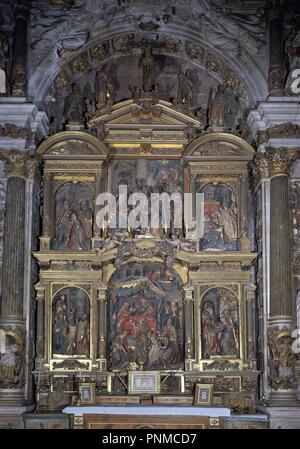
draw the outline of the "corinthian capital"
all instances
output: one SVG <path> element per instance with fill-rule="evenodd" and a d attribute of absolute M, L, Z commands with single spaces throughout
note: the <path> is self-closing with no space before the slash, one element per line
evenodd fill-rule
<path fill-rule="evenodd" d="M 270 177 L 281 175 L 288 175 L 291 165 L 295 159 L 295 157 L 290 155 L 287 149 L 283 147 L 279 148 L 273 148 L 269 147 L 266 151 L 265 155 L 268 162 L 269 168 L 269 173 Z"/>
<path fill-rule="evenodd" d="M 252 172 L 254 183 L 257 184 L 260 180 L 260 179 L 268 177 L 268 162 L 264 154 L 262 153 L 258 153 L 255 157 L 254 159 Z"/>
<path fill-rule="evenodd" d="M 5 155 L 6 165 L 6 173 L 7 177 L 12 177 L 10 176 L 19 177 L 25 177 L 26 175 L 25 169 L 26 167 L 26 157 L 25 155 L 18 152 L 12 151 L 14 152 L 10 152 Z"/>

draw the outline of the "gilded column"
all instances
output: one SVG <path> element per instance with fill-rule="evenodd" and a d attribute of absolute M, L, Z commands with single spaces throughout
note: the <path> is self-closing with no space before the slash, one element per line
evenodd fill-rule
<path fill-rule="evenodd" d="M 184 289 L 185 297 L 184 296 L 185 303 L 184 301 L 185 306 L 184 310 L 185 324 L 185 371 L 192 371 L 192 362 L 194 359 L 194 336 L 193 331 L 194 327 L 193 325 L 194 317 L 193 319 L 194 297 L 194 287 L 188 287 Z"/>
<path fill-rule="evenodd" d="M 271 0 L 270 17 L 270 47 L 269 70 L 268 81 L 269 91 L 270 95 L 275 96 L 283 96 L 283 90 L 284 84 L 283 45 L 282 32 L 280 0 Z"/>
<path fill-rule="evenodd" d="M 99 367 L 100 371 L 105 371 L 107 363 L 106 356 L 106 322 L 107 316 L 106 312 L 107 302 L 106 289 L 98 289 L 97 293 L 98 307 L 98 349 Z"/>
<path fill-rule="evenodd" d="M 99 238 L 100 236 L 100 228 L 97 223 L 97 214 L 100 208 L 101 207 L 97 206 L 97 201 L 96 201 L 98 196 L 101 192 L 101 179 L 102 181 L 101 173 L 97 173 L 96 177 L 95 188 L 95 200 L 94 215 L 94 219 L 93 224 L 94 222 L 93 229 L 94 227 L 93 236 L 95 238 Z"/>
<path fill-rule="evenodd" d="M 250 363 L 252 369 L 256 369 L 255 357 L 254 330 L 255 301 L 255 297 L 256 285 L 251 285 L 246 288 L 246 296 L 247 318 L 247 356 Z"/>
<path fill-rule="evenodd" d="M 190 190 L 189 190 L 192 195 L 192 219 L 195 220 L 196 218 L 196 199 L 197 181 L 197 176 L 193 174 L 191 174 L 190 177 Z"/>
<path fill-rule="evenodd" d="M 37 323 L 36 330 L 37 328 L 36 337 L 36 359 L 43 359 L 45 354 L 44 355 L 45 341 L 44 323 L 45 317 L 44 312 L 45 304 L 45 291 L 44 286 L 43 288 L 39 282 L 35 287 L 36 291 L 37 311 Z"/>
<path fill-rule="evenodd" d="M 26 96 L 27 86 L 27 62 L 28 40 L 28 19 L 29 15 L 28 8 L 24 5 L 19 4 L 15 13 L 15 31 L 14 36 L 13 59 L 12 57 L 13 62 L 11 80 L 11 91 L 12 95 L 17 96 Z"/>
<path fill-rule="evenodd" d="M 52 173 L 44 171 L 43 180 L 43 215 L 42 232 L 43 236 L 40 239 L 41 246 L 41 250 L 46 250 L 50 249 L 51 233 L 51 216 L 52 198 L 51 194 L 53 187 L 53 177 Z"/>

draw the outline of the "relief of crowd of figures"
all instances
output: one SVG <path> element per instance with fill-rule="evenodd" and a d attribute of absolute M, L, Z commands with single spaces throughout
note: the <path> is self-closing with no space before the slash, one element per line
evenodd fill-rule
<path fill-rule="evenodd" d="M 183 311 L 182 294 L 180 288 L 181 284 L 177 273 L 163 265 L 159 263 L 144 264 L 140 263 L 130 263 L 117 270 L 110 282 L 109 297 L 109 345 L 110 363 L 112 368 L 126 369 L 133 365 L 147 369 L 178 369 L 182 367 L 183 357 Z"/>

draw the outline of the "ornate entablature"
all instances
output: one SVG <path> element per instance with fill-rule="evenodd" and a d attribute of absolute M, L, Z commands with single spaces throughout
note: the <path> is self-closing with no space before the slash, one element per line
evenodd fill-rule
<path fill-rule="evenodd" d="M 83 375 L 96 384 L 96 394 L 126 394 L 128 370 L 158 370 L 165 379 L 162 394 L 192 393 L 196 377 L 216 384 L 216 401 L 227 401 L 232 388 L 253 401 L 256 393 L 255 386 L 248 388 L 248 376 L 256 377 L 254 317 L 254 287 L 251 271 L 256 255 L 251 249 L 251 232 L 248 223 L 247 195 L 248 185 L 247 163 L 253 156 L 253 149 L 238 137 L 223 133 L 202 133 L 200 137 L 193 137 L 202 131 L 200 122 L 166 102 L 146 100 L 129 100 L 98 111 L 88 121 L 89 132 L 68 130 L 50 137 L 40 146 L 38 152 L 44 161 L 43 194 L 43 228 L 40 251 L 33 253 L 40 266 L 39 282 L 36 286 L 37 311 L 39 319 L 37 340 L 35 376 L 41 408 L 51 408 L 50 394 L 55 394 L 58 377 L 64 379 L 67 404 L 72 398 L 68 391 L 70 380 L 77 382 Z M 149 196 L 153 191 L 170 193 L 199 192 L 204 193 L 205 228 L 202 238 L 196 241 L 186 239 L 183 232 L 175 233 L 171 221 L 170 228 L 148 229 L 105 229 L 97 224 L 97 195 L 102 192 L 116 193 L 120 184 L 126 184 L 129 193 L 142 191 Z M 223 383 L 220 387 L 220 376 L 225 376 Z"/>

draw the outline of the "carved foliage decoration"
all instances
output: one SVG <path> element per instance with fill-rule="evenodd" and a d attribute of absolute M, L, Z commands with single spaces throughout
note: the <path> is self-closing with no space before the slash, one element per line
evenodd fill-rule
<path fill-rule="evenodd" d="M 52 348 L 53 356 L 82 356 L 89 357 L 90 351 L 90 308 L 88 295 L 84 290 L 74 287 L 68 287 L 61 290 L 54 296 L 52 304 Z"/>
<path fill-rule="evenodd" d="M 201 337 L 202 357 L 208 359 L 213 355 L 239 357 L 240 352 L 239 331 L 239 315 L 237 298 L 231 290 L 224 288 L 213 288 L 206 292 L 202 298 L 200 311 L 201 315 Z"/>

